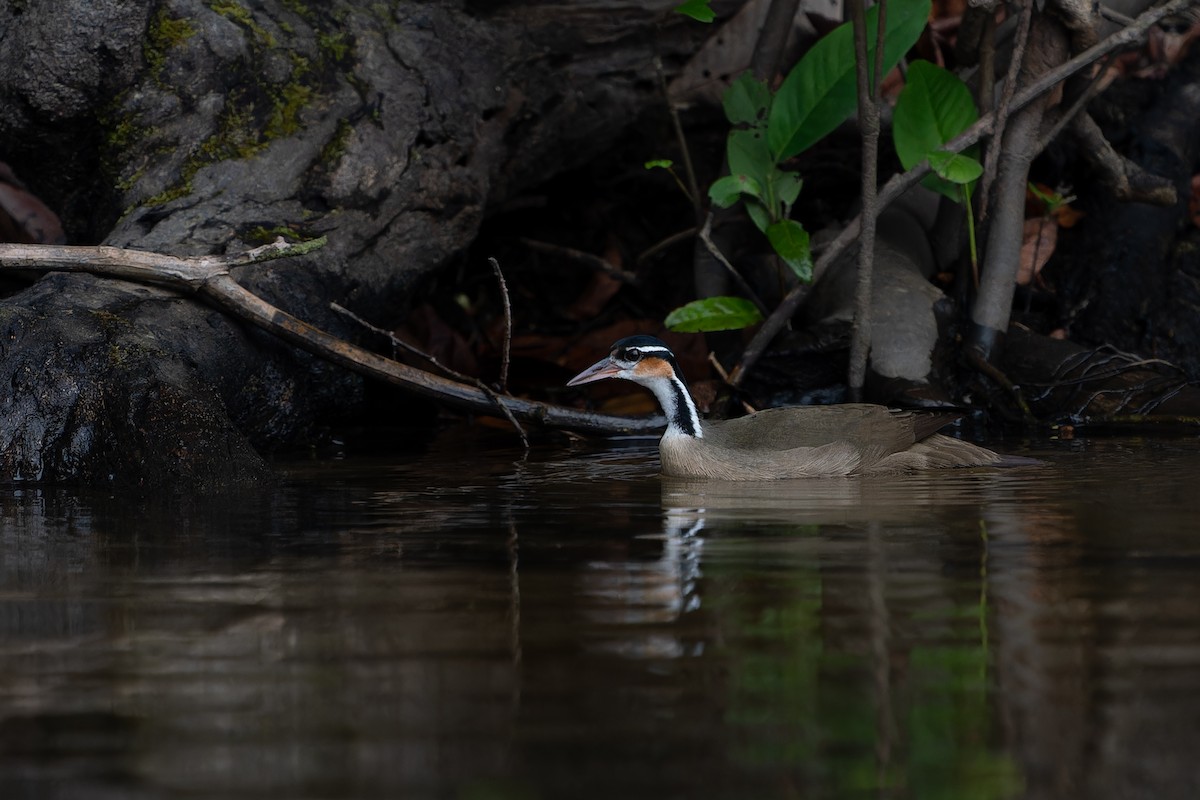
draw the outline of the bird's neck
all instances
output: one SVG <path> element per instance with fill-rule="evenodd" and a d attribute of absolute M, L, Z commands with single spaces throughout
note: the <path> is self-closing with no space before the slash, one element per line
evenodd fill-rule
<path fill-rule="evenodd" d="M 655 381 L 648 386 L 655 395 L 663 410 L 667 419 L 667 427 L 666 436 L 688 436 L 696 438 L 703 438 L 698 412 L 685 384 L 682 379 L 675 375 L 669 378 L 663 378 Z"/>

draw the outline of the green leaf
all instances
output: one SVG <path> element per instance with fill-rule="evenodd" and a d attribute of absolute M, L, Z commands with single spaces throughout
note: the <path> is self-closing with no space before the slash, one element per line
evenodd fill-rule
<path fill-rule="evenodd" d="M 947 70 L 925 61 L 917 60 L 910 66 L 905 87 L 898 96 L 893 118 L 893 140 L 902 165 L 906 170 L 928 158 L 931 166 L 938 173 L 933 154 L 976 121 L 978 114 L 972 96 L 963 82 Z M 958 185 L 972 182 L 974 178 L 961 182 L 938 175 L 929 175 L 921 180 L 924 186 L 957 201 L 963 199 Z M 946 160 L 947 168 L 956 172 L 968 168 L 966 162 L 951 164 Z M 978 163 L 974 157 L 979 148 L 971 147 L 963 155 L 971 163 Z"/>
<path fill-rule="evenodd" d="M 761 188 L 757 181 L 744 174 L 735 174 L 718 179 L 710 187 L 708 194 L 712 203 L 722 208 L 727 208 L 735 204 L 744 193 L 753 197 L 761 197 Z"/>
<path fill-rule="evenodd" d="M 798 172 L 787 172 L 776 169 L 772 173 L 770 177 L 773 194 L 783 208 L 783 214 L 786 215 L 791 206 L 795 203 L 802 188 L 803 182 Z"/>
<path fill-rule="evenodd" d="M 966 185 L 972 183 L 982 175 L 983 167 L 978 160 L 968 155 L 938 150 L 927 155 L 931 167 L 936 174 L 943 179 L 957 185 Z"/>
<path fill-rule="evenodd" d="M 771 216 L 764 204 L 750 197 L 746 197 L 744 204 L 748 215 L 759 230 L 765 234 L 766 231 L 771 222 Z"/>
<path fill-rule="evenodd" d="M 673 166 L 673 161 L 669 159 L 653 159 L 645 162 L 644 167 L 648 170 L 659 168 L 670 170 Z"/>
<path fill-rule="evenodd" d="M 770 149 L 778 162 L 804 151 L 832 131 L 855 111 L 857 98 L 853 36 L 850 23 L 845 23 L 832 31 L 815 44 L 789 74 L 777 92 L 769 113 L 768 128 Z M 915 42 L 924 28 L 930 12 L 930 0 L 892 0 L 888 3 L 884 51 L 884 72 L 890 71 Z M 873 64 L 878 12 L 877 5 L 867 11 L 868 62 Z"/>
<path fill-rule="evenodd" d="M 765 186 L 775 165 L 766 143 L 766 139 L 762 132 L 753 130 L 737 129 L 730 132 L 727 142 L 727 156 L 730 172 L 734 175 L 745 175 L 753 179 L 760 188 Z"/>
<path fill-rule="evenodd" d="M 751 72 L 747 71 L 737 78 L 723 94 L 723 107 L 727 118 L 731 124 L 761 125 L 765 120 L 771 102 L 771 93 L 766 84 L 755 78 Z"/>
<path fill-rule="evenodd" d="M 905 169 L 910 169 L 977 121 L 978 113 L 970 92 L 964 83 L 952 73 L 927 61 L 917 60 L 910 65 L 905 86 L 898 97 L 893 117 L 893 138 L 897 153 Z"/>
<path fill-rule="evenodd" d="M 727 158 L 731 173 L 736 174 L 740 173 L 750 175 L 756 179 L 765 178 L 769 170 L 773 168 L 775 163 L 770 155 L 765 136 L 759 131 L 744 129 L 736 129 L 730 132 L 727 141 Z"/>
<path fill-rule="evenodd" d="M 763 319 L 762 315 L 754 304 L 747 300 L 737 297 L 721 296 L 694 301 L 672 311 L 665 320 L 665 325 L 671 330 L 677 332 L 703 332 L 738 329 L 757 323 Z"/>
<path fill-rule="evenodd" d="M 789 218 L 767 226 L 766 235 L 775 251 L 795 273 L 798 279 L 804 282 L 811 282 L 813 266 L 809 241 L 809 235 L 799 223 Z"/>
<path fill-rule="evenodd" d="M 715 14 L 709 6 L 710 0 L 687 0 L 673 10 L 677 13 L 685 15 L 701 22 L 710 23 L 715 19 Z"/>

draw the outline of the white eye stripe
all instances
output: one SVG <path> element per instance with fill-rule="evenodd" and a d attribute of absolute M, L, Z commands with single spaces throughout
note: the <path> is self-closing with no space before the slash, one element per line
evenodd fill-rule
<path fill-rule="evenodd" d="M 618 351 L 618 356 L 625 360 L 636 360 L 648 355 L 655 355 L 662 354 L 668 356 L 672 355 L 670 350 L 665 347 L 654 345 L 640 346 L 627 348 L 623 351 Z"/>

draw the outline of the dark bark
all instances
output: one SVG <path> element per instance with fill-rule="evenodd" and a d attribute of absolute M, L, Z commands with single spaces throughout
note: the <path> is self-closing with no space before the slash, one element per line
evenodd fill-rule
<path fill-rule="evenodd" d="M 4 159 L 63 215 L 69 238 L 183 255 L 240 251 L 286 230 L 300 237 L 327 234 L 330 244 L 316 255 L 235 274 L 247 287 L 289 312 L 334 332 L 353 333 L 327 306 L 336 301 L 369 319 L 389 323 L 403 314 L 417 280 L 462 256 L 489 208 L 560 171 L 593 159 L 646 110 L 662 106 L 652 57 L 677 65 L 703 31 L 668 11 L 674 3 L 615 2 L 546 6 L 539 3 L 369 2 L 214 4 L 193 0 L 74 0 L 57 4 L 0 5 L 0 145 Z M 162 290 L 80 276 L 53 276 L 0 303 L 5 340 L 0 379 L 15 388 L 0 426 L 0 477 L 155 483 L 177 478 L 211 486 L 266 474 L 258 450 L 290 444 L 331 411 L 353 409 L 362 392 L 358 379 L 233 322 L 209 308 Z"/>
<path fill-rule="evenodd" d="M 1080 195 L 1088 214 L 1064 244 L 1064 255 L 1049 273 L 1059 289 L 1062 312 L 1072 336 L 1087 344 L 1109 343 L 1122 349 L 1168 358 L 1183 366 L 1192 380 L 1200 379 L 1200 270 L 1195 254 L 1197 237 L 1188 220 L 1189 182 L 1200 161 L 1200 51 L 1194 51 L 1182 68 L 1168 77 L 1165 90 L 1158 91 L 1158 82 L 1140 82 L 1130 88 L 1130 97 L 1154 97 L 1149 109 L 1110 106 L 1105 115 L 1119 128 L 1132 127 L 1123 144 L 1134 161 L 1149 172 L 1167 177 L 1174 183 L 1178 199 L 1172 206 L 1114 203 L 1106 193 L 1082 185 Z M 1189 237 L 1179 233 L 1191 229 Z"/>

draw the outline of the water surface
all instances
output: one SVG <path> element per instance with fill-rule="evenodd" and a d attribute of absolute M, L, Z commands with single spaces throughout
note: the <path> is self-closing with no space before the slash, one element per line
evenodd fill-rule
<path fill-rule="evenodd" d="M 1102 440 L 1044 444 L 1045 468 L 951 472 L 900 478 L 705 485 L 659 479 L 653 442 L 547 446 L 530 453 L 439 439 L 431 455 L 282 465 L 287 480 L 277 491 L 216 499 L 146 498 L 24 488 L 0 490 L 0 798 L 424 798 L 1200 798 L 1200 596 L 1200 445 L 1196 441 Z"/>

